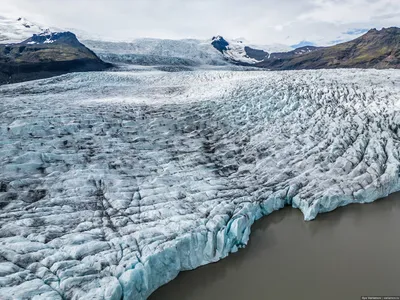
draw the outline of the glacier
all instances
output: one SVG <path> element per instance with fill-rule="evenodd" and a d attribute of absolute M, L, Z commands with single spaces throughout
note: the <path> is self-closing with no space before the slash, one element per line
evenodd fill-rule
<path fill-rule="evenodd" d="M 128 64 L 149 66 L 162 65 L 176 65 L 190 67 L 196 67 L 204 65 L 219 66 L 226 66 L 230 64 L 224 59 L 223 55 L 216 50 L 211 44 L 211 40 L 200 40 L 190 39 L 176 40 L 143 38 L 134 40 L 130 42 L 115 42 L 87 39 L 82 42 L 91 49 L 103 60 L 117 64 Z"/>
<path fill-rule="evenodd" d="M 176 277 L 179 272 L 220 260 L 247 244 L 253 222 L 288 205 L 302 210 L 305 220 L 313 220 L 317 215 L 351 203 L 368 203 L 399 190 L 400 96 L 400 72 L 393 70 L 327 70 L 274 72 L 260 71 L 204 70 L 173 73 L 154 70 L 78 73 L 0 87 L 0 277 L 0 299 L 146 299 L 154 290 Z"/>
<path fill-rule="evenodd" d="M 190 70 L 201 67 L 219 67 L 225 69 L 239 68 L 237 64 L 239 62 L 250 66 L 260 61 L 248 56 L 246 49 L 249 47 L 257 51 L 263 50 L 269 53 L 282 52 L 287 52 L 295 50 L 289 46 L 279 45 L 254 45 L 243 39 L 237 40 L 224 39 L 223 37 L 219 36 L 207 40 L 189 39 L 184 39 L 180 40 L 145 38 L 128 41 L 112 41 L 86 38 L 83 36 L 82 42 L 96 53 L 103 60 L 119 65 L 123 64 L 149 66 L 155 66 L 159 65 L 184 67 Z M 227 50 L 222 53 L 213 46 L 213 41 L 223 39 L 228 45 Z"/>

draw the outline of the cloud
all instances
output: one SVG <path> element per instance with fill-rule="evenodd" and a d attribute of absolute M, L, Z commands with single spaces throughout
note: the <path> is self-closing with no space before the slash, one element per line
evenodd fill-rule
<path fill-rule="evenodd" d="M 314 4 L 314 8 L 298 17 L 299 20 L 309 20 L 339 24 L 369 22 L 374 18 L 390 13 L 396 12 L 400 12 L 400 1 L 396 0 L 310 0 Z"/>
<path fill-rule="evenodd" d="M 140 37 L 177 38 L 194 38 L 207 39 L 218 34 L 231 38 L 242 36 L 254 43 L 273 43 L 296 44 L 306 40 L 319 45 L 328 45 L 331 41 L 351 39 L 362 32 L 357 29 L 386 27 L 400 25 L 400 0 L 246 0 L 175 0 L 34 0 L 0 0 L 2 12 L 13 12 L 43 24 L 64 28 L 76 28 L 92 34 L 115 39 L 132 39 Z"/>

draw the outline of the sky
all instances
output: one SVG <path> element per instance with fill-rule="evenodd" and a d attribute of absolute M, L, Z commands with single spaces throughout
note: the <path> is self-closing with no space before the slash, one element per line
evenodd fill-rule
<path fill-rule="evenodd" d="M 144 37 L 179 39 L 188 38 L 209 39 L 217 34 L 229 38 L 243 38 L 255 44 L 318 45 L 328 45 L 352 39 L 360 35 L 369 29 L 396 26 L 400 26 L 400 0 L 205 0 L 0 0 L 0 14 L 5 14 L 24 17 L 33 22 L 38 22 L 46 26 L 82 30 L 91 35 L 114 40 L 128 40 Z"/>

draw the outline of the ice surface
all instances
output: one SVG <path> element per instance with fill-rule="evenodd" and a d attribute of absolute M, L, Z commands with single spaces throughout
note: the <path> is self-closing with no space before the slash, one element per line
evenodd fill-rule
<path fill-rule="evenodd" d="M 254 221 L 288 204 L 301 209 L 306 220 L 349 203 L 365 203 L 399 190 L 399 127 L 400 75 L 399 71 L 331 70 L 327 71 L 268 72 L 203 71 L 170 73 L 160 72 L 116 72 L 69 74 L 55 78 L 0 87 L 0 286 L 0 299 L 122 299 L 144 299 L 159 286 L 171 280 L 182 270 L 188 270 L 220 259 L 246 245 Z"/>
<path fill-rule="evenodd" d="M 84 40 L 83 43 L 88 47 L 94 51 L 104 60 L 116 63 L 125 63 L 145 65 L 184 65 L 188 66 L 209 65 L 228 65 L 228 63 L 224 58 L 211 44 L 210 39 L 205 41 L 192 39 L 176 40 L 160 39 L 138 39 L 131 42 L 113 42 L 94 40 Z"/>

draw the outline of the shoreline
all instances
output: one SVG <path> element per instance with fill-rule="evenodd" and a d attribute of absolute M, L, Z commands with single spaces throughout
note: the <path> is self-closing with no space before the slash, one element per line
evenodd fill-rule
<path fill-rule="evenodd" d="M 287 203 L 286 199 L 265 200 L 262 205 L 248 205 L 244 208 L 228 222 L 225 227 L 215 233 L 216 238 L 216 242 L 211 238 L 212 244 L 198 232 L 188 234 L 182 238 L 170 248 L 166 248 L 163 252 L 157 253 L 148 258 L 144 263 L 138 263 L 134 268 L 123 273 L 119 279 L 122 289 L 124 298 L 131 299 L 146 299 L 159 288 L 175 279 L 182 271 L 190 271 L 206 265 L 220 261 L 232 254 L 238 252 L 239 248 L 245 248 L 250 238 L 251 228 L 255 222 L 270 215 L 275 211 L 279 211 L 288 207 L 297 208 L 301 211 L 305 221 L 310 221 L 315 219 L 318 214 L 332 212 L 337 209 L 353 204 L 370 204 L 397 193 L 397 191 L 385 196 L 377 196 L 380 191 L 378 188 L 372 195 L 372 197 L 367 197 L 359 202 L 350 202 L 343 205 L 343 201 L 339 202 L 330 202 L 338 205 L 325 211 L 316 211 L 314 205 L 309 211 L 302 211 L 305 207 L 301 205 L 301 201 L 297 202 Z M 168 263 L 175 268 L 165 268 Z M 198 252 L 201 247 L 203 245 L 204 252 Z M 156 272 L 157 276 L 152 276 L 152 272 Z M 194 250 L 191 245 L 196 245 Z M 375 195 L 376 199 L 371 201 Z"/>
<path fill-rule="evenodd" d="M 251 299 L 264 299 L 269 296 L 273 299 L 293 297 L 301 297 L 308 289 L 311 294 L 308 299 L 319 299 L 323 294 L 323 289 L 332 296 L 325 299 L 336 299 L 340 297 L 344 299 L 357 299 L 363 295 L 384 295 L 395 294 L 397 285 L 393 285 L 392 279 L 400 267 L 400 263 L 396 265 L 396 258 L 386 254 L 395 254 L 400 247 L 400 240 L 391 234 L 399 227 L 388 225 L 394 223 L 400 225 L 396 217 L 400 215 L 400 193 L 395 193 L 368 205 L 351 205 L 340 208 L 329 214 L 323 214 L 312 222 L 304 222 L 297 210 L 287 207 L 255 223 L 253 233 L 248 246 L 244 249 L 226 258 L 217 264 L 210 264 L 188 272 L 183 272 L 174 280 L 154 292 L 149 299 L 176 299 L 179 293 L 180 299 L 217 299 L 223 296 L 230 299 L 242 299 L 246 291 Z M 365 289 L 361 290 L 362 280 L 366 280 Z M 347 286 L 343 283 L 347 280 L 355 282 Z M 287 287 L 292 287 L 293 293 L 289 295 Z M 308 287 L 304 286 L 308 277 L 310 281 Z M 351 294 L 351 298 L 343 298 Z M 279 286 L 279 276 L 282 281 Z M 385 234 L 380 234 L 383 229 Z"/>

